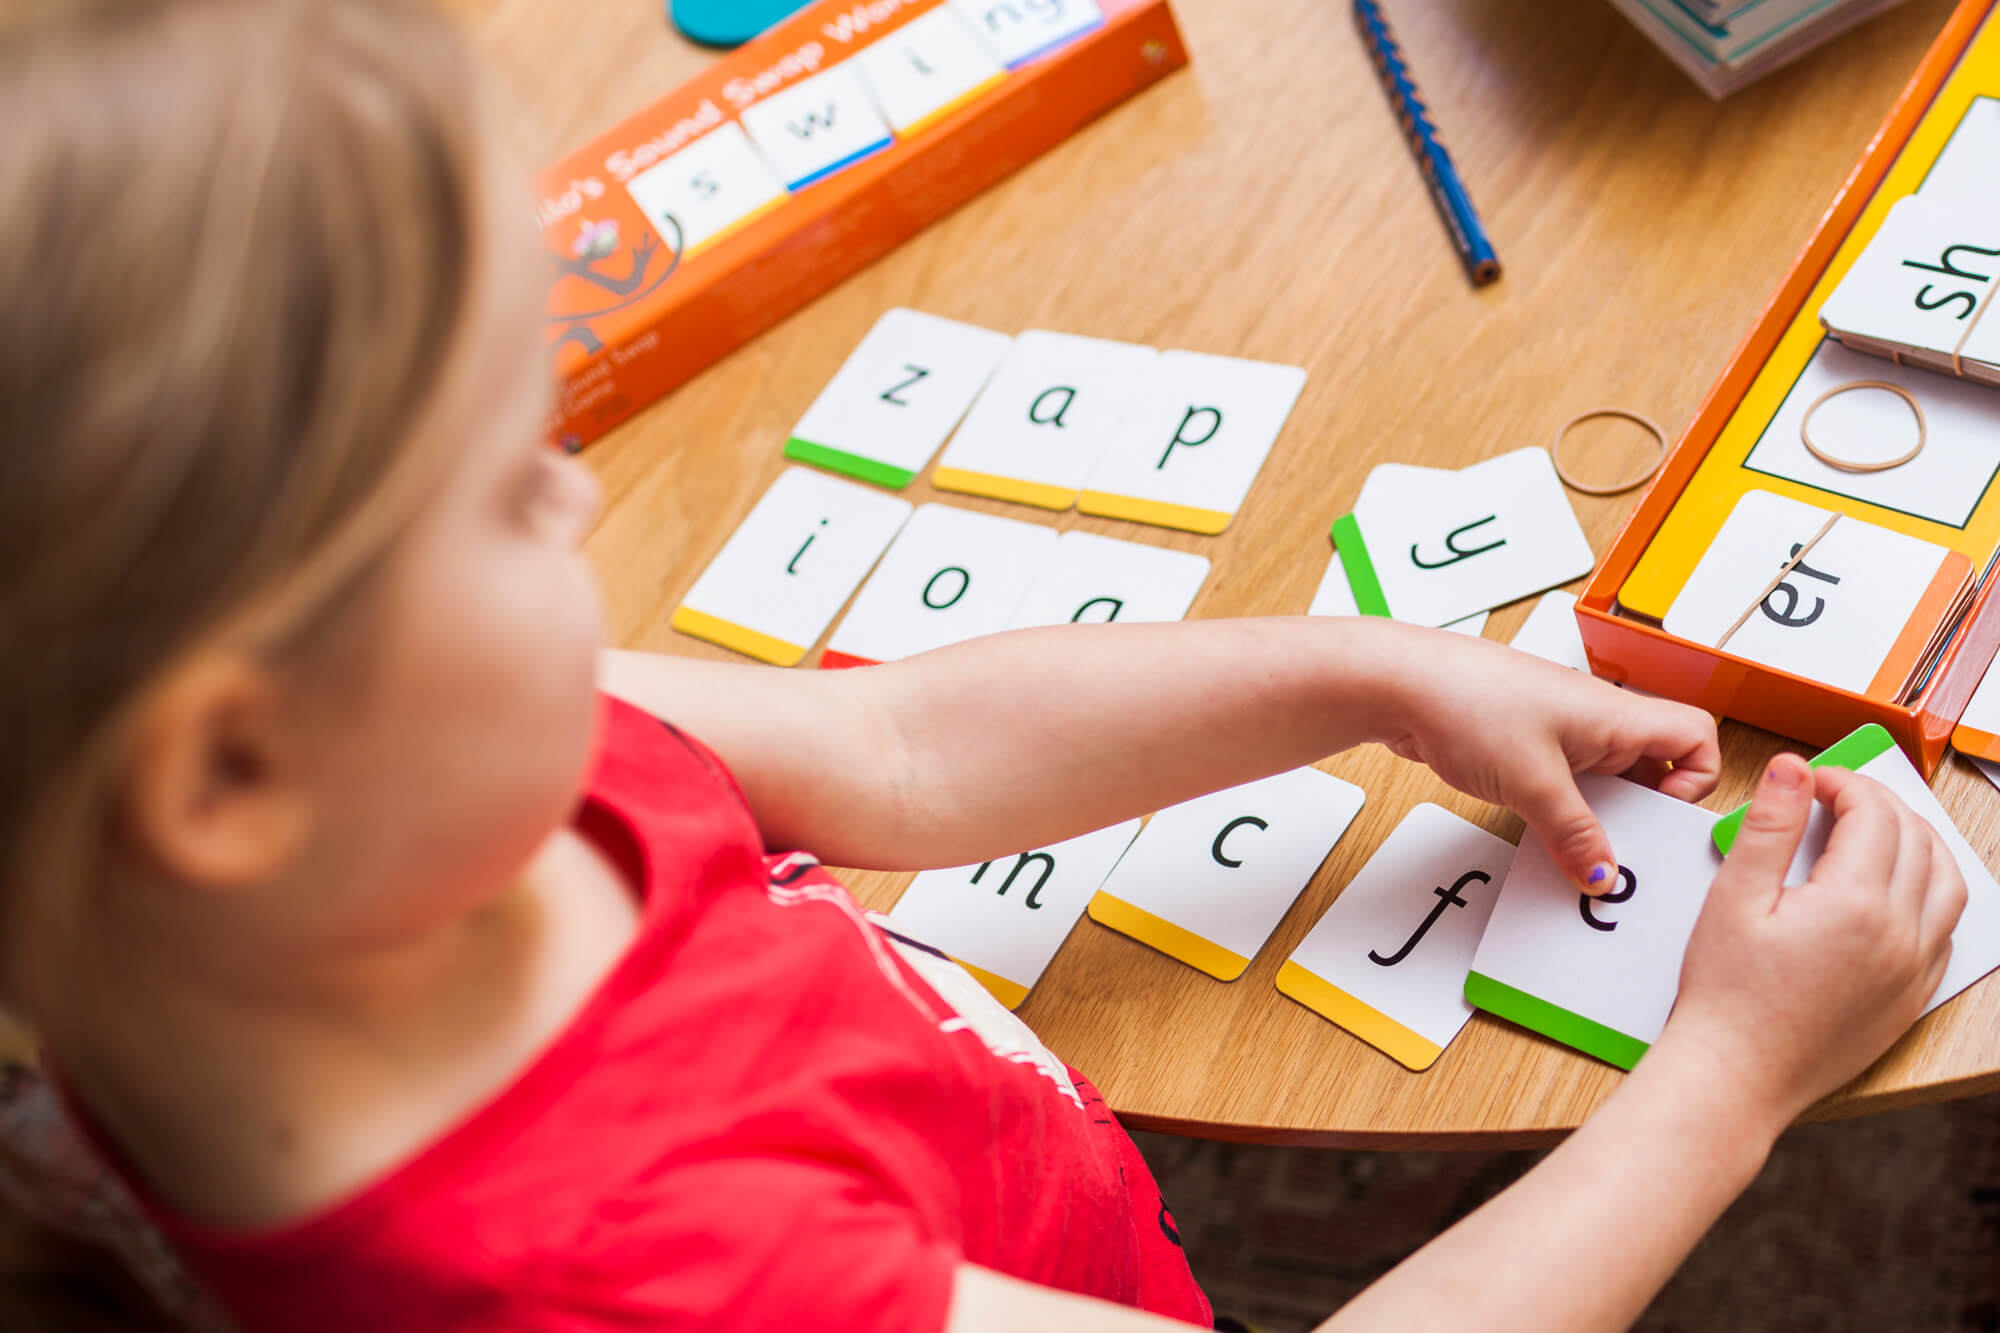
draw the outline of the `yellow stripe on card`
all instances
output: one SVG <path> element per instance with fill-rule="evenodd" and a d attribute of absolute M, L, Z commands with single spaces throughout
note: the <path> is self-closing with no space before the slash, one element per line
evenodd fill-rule
<path fill-rule="evenodd" d="M 1280 968 L 1276 983 L 1278 990 L 1414 1071 L 1427 1070 L 1440 1056 L 1443 1049 L 1289 959 Z"/>
<path fill-rule="evenodd" d="M 1223 981 L 1233 981 L 1248 968 L 1248 959 L 1195 933 L 1102 891 L 1097 891 L 1087 907 L 1089 916 L 1101 924 L 1130 936 Z"/>
<path fill-rule="evenodd" d="M 772 664 L 792 667 L 803 659 L 807 649 L 683 605 L 674 612 L 670 623 L 674 629 Z"/>
<path fill-rule="evenodd" d="M 960 96 L 897 131 L 900 138 L 908 138 L 922 132 L 947 116 L 979 98 L 1006 79 L 1006 73 L 1002 72 L 993 76 Z"/>
<path fill-rule="evenodd" d="M 954 956 L 954 961 L 1009 1010 L 1017 1009 L 1027 998 L 1030 989 Z"/>
<path fill-rule="evenodd" d="M 1109 517 L 1209 535 L 1221 534 L 1233 517 L 1232 513 L 1155 501 L 1103 492 L 1084 490 L 1078 501 L 1079 513 Z"/>
<path fill-rule="evenodd" d="M 736 233 L 784 205 L 790 197 L 788 193 L 767 202 L 704 238 L 696 244 L 686 249 L 680 257 L 684 261 Z"/>
<path fill-rule="evenodd" d="M 1068 488 L 938 465 L 932 472 L 932 484 L 939 489 L 996 498 L 1053 510 L 1066 510 L 1076 502 L 1078 492 Z"/>

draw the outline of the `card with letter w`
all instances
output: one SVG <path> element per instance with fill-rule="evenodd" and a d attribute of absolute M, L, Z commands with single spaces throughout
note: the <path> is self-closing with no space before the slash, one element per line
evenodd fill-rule
<path fill-rule="evenodd" d="M 1372 472 L 1351 513 L 1333 523 L 1333 541 L 1361 612 L 1438 627 L 1506 604 L 1588 574 L 1595 559 L 1545 449 L 1521 449 L 1459 471 L 1384 465 Z"/>

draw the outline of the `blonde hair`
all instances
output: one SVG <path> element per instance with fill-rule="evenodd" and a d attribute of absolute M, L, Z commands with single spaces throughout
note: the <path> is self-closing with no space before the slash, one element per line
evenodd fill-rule
<path fill-rule="evenodd" d="M 14 0 L 0 25 L 0 335 L 0 859 L 0 889 L 44 870 L 40 854 L 52 820 L 85 839 L 102 823 L 103 757 L 135 699 L 181 654 L 256 608 L 259 643 L 277 643 L 313 624 L 388 544 L 417 457 L 411 436 L 465 319 L 478 214 L 479 94 L 469 57 L 448 20 L 432 9 L 394 0 Z"/>

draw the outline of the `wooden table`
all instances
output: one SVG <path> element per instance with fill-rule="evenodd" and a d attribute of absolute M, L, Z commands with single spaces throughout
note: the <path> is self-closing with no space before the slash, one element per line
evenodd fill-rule
<path fill-rule="evenodd" d="M 1608 403 L 1650 412 L 1675 434 L 1692 415 L 1949 12 L 1948 0 L 1914 0 L 1722 105 L 1711 103 L 1602 1 L 1434 0 L 1392 6 L 1400 34 L 1507 266 L 1498 286 L 1469 289 L 1366 64 L 1344 0 L 1175 0 L 1194 61 L 590 447 L 610 500 L 588 549 L 606 584 L 614 643 L 661 652 L 729 656 L 668 628 L 677 600 L 777 473 L 788 429 L 884 308 L 902 304 L 1007 331 L 1038 327 L 1301 364 L 1311 377 L 1286 432 L 1230 531 L 1213 539 L 954 496 L 951 503 L 1208 554 L 1215 568 L 1191 614 L 1206 617 L 1303 612 L 1330 555 L 1326 532 L 1376 462 L 1459 466 L 1549 437 L 1573 412 Z M 1054 1050 L 1092 1076 L 1132 1125 L 1244 1140 L 1386 1146 L 1531 1145 L 1577 1124 L 1617 1083 L 1614 1069 L 1481 1014 L 1429 1073 L 1412 1074 L 1274 990 L 1275 968 L 1412 804 L 1431 799 L 1514 838 L 1519 819 L 1448 792 L 1426 772 L 1371 746 L 1325 765 L 1368 790 L 1370 802 L 1245 975 L 1224 985 L 1087 920 L 1080 923 L 1021 1012 Z M 670 33 L 657 0 L 460 0 L 524 105 L 521 139 L 532 161 L 550 160 L 686 78 L 713 57 Z M 1931 1017 L 1815 1116 L 1845 1116 L 2000 1087 L 2000 978 L 1990 978 Z M 2000 840 L 2000 796 L 1956 758 L 1936 782 L 1941 797 L 1989 863 Z M 1726 779 L 1711 808 L 1736 804 L 1780 739 L 1733 723 L 1723 726 Z M 1601 554 L 1637 493 L 1573 503 Z M 1628 427 L 1583 437 L 1609 478 L 1641 456 Z M 848 875 L 865 903 L 887 909 L 908 876 Z M 1527 604 L 1496 612 L 1487 636 L 1511 638 Z"/>

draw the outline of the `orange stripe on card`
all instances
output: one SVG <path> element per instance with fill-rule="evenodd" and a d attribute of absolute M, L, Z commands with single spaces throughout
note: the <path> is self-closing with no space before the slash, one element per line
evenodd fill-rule
<path fill-rule="evenodd" d="M 1373 1046 L 1413 1071 L 1427 1070 L 1440 1056 L 1443 1049 L 1296 963 L 1288 960 L 1280 968 L 1276 983 L 1278 990 Z"/>
<path fill-rule="evenodd" d="M 1233 980 L 1248 968 L 1248 959 L 1184 928 L 1103 891 L 1097 891 L 1089 903 L 1088 913 L 1093 920 L 1136 939 L 1223 981 Z"/>
<path fill-rule="evenodd" d="M 1085 490 L 1078 501 L 1079 513 L 1109 517 L 1209 535 L 1220 534 L 1234 517 L 1232 513 L 1118 495 L 1110 493 Z"/>
<path fill-rule="evenodd" d="M 1065 510 L 1072 506 L 1078 497 L 1075 490 L 1047 484 L 942 466 L 933 469 L 932 484 L 939 489 L 1002 499 L 1053 510 Z"/>
<path fill-rule="evenodd" d="M 1893 699 L 1915 668 L 1919 657 L 1956 599 L 1970 570 L 1970 561 L 1962 553 L 1950 552 L 1940 564 L 1932 580 L 1884 659 L 1878 671 L 1863 693 L 1869 697 Z"/>
<path fill-rule="evenodd" d="M 1989 760 L 2000 760 L 2000 736 L 1962 725 L 1954 729 L 1951 740 L 1952 746 L 1963 754 Z"/>
<path fill-rule="evenodd" d="M 807 647 L 790 643 L 683 605 L 674 612 L 670 623 L 676 630 L 717 644 L 763 661 L 782 666 L 793 666 L 803 659 Z"/>

